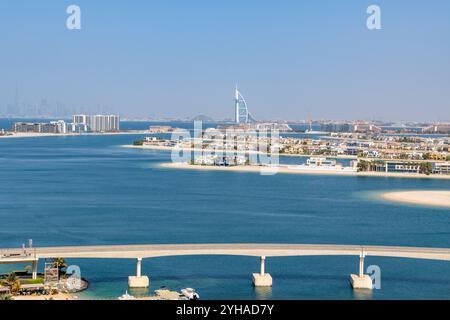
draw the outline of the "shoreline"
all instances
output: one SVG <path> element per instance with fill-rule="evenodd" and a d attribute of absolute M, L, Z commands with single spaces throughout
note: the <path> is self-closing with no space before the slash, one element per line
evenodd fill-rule
<path fill-rule="evenodd" d="M 429 162 L 431 161 L 437 163 L 444 163 L 448 161 L 444 160 L 406 160 L 383 158 L 358 158 L 357 156 L 345 155 L 339 155 L 335 156 L 331 155 L 312 155 L 298 154 L 278 153 L 278 157 L 296 157 L 305 158 L 318 157 L 331 159 L 352 160 L 362 160 L 369 161 L 373 160 L 390 161 L 401 161 L 423 163 Z M 127 148 L 147 150 L 170 151 L 175 150 L 179 151 L 202 152 L 208 152 L 212 153 L 217 152 L 221 152 L 220 150 L 210 149 L 191 148 L 185 147 L 181 148 L 177 148 L 170 146 L 146 145 L 141 146 L 137 145 L 122 145 L 122 147 Z M 237 154 L 267 154 L 266 152 L 249 150 L 250 151 L 236 151 L 231 150 L 232 153 Z M 226 151 L 223 151 L 224 154 Z"/>
<path fill-rule="evenodd" d="M 369 172 L 338 171 L 299 170 L 287 165 L 281 165 L 269 167 L 259 166 L 254 165 L 246 166 L 225 167 L 219 166 L 207 166 L 193 165 L 186 163 L 168 163 L 159 163 L 160 168 L 189 170 L 210 171 L 220 171 L 253 173 L 272 172 L 284 174 L 313 175 L 330 175 L 337 176 L 360 177 L 396 178 L 423 179 L 431 179 L 450 180 L 450 175 L 447 176 L 443 175 L 432 175 L 428 176 L 424 174 L 413 174 L 391 173 Z"/>
<path fill-rule="evenodd" d="M 148 150 L 171 151 L 175 150 L 179 151 L 202 152 L 222 152 L 219 150 L 211 149 L 189 148 L 188 147 L 178 148 L 166 146 L 156 146 L 150 145 L 144 146 L 126 145 L 122 145 L 122 147 L 127 148 Z M 231 150 L 232 153 L 237 154 L 267 154 L 266 152 L 249 150 L 241 151 Z M 276 156 L 283 157 L 298 157 L 307 158 L 314 157 L 314 155 L 289 154 L 280 154 L 280 153 Z M 326 158 L 334 159 L 338 159 L 357 160 L 357 156 L 347 156 L 326 156 Z M 226 153 L 225 149 L 222 153 Z"/>
<path fill-rule="evenodd" d="M 63 293 L 59 293 L 54 295 L 50 295 L 32 296 L 34 295 L 26 296 L 12 296 L 13 300 L 18 301 L 46 301 L 50 300 L 61 301 L 72 301 L 79 300 L 79 298 L 73 294 Z"/>
<path fill-rule="evenodd" d="M 420 190 L 416 191 L 409 191 L 387 192 L 381 195 L 382 199 L 398 203 L 408 204 L 415 205 L 422 205 L 438 207 L 444 207 L 450 208 L 450 191 L 437 191 Z"/>
<path fill-rule="evenodd" d="M 10 135 L 0 135 L 0 139 L 8 139 L 31 138 L 60 137 L 83 136 L 102 136 L 125 135 L 144 135 L 151 134 L 146 130 L 135 130 L 131 131 L 108 132 L 102 133 L 98 132 L 78 133 L 14 133 Z"/>

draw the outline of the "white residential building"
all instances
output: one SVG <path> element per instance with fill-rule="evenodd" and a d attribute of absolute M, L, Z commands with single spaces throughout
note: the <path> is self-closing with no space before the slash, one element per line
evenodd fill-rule
<path fill-rule="evenodd" d="M 86 125 L 88 131 L 95 132 L 112 132 L 120 130 L 120 117 L 115 115 L 73 115 L 73 123 L 76 125 Z"/>

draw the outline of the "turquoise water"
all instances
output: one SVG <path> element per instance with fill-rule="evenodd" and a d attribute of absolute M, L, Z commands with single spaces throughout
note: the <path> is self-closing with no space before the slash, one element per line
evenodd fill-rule
<path fill-rule="evenodd" d="M 140 136 L 81 136 L 20 139 L 0 139 L 0 247 L 18 247 L 32 237 L 36 246 L 177 243 L 293 243 L 389 245 L 450 247 L 450 209 L 408 206 L 380 201 L 376 195 L 385 190 L 449 189 L 450 181 L 382 178 L 291 175 L 261 176 L 257 174 L 160 169 L 157 164 L 170 160 L 170 153 L 122 148 Z M 450 264 L 446 262 L 368 257 L 367 265 L 378 264 L 382 271 L 382 289 L 369 294 L 354 293 L 348 283 L 348 275 L 358 271 L 357 257 L 326 257 L 268 258 L 266 268 L 274 278 L 273 289 L 256 290 L 251 285 L 251 273 L 259 270 L 259 259 L 242 257 L 205 256 L 201 257 L 171 257 L 144 260 L 143 273 L 151 278 L 151 291 L 164 285 L 174 289 L 195 287 L 203 299 L 235 298 L 242 299 L 450 299 Z M 94 298 L 115 298 L 127 290 L 127 276 L 135 273 L 135 262 L 131 260 L 69 260 L 81 267 L 82 275 L 90 280 L 92 286 L 82 296 Z M 0 266 L 4 272 L 19 266 Z"/>

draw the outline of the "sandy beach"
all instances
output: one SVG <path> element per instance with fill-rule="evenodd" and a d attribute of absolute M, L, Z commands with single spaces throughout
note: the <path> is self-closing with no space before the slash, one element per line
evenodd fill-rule
<path fill-rule="evenodd" d="M 75 136 L 80 134 L 71 133 L 73 134 L 62 134 L 42 133 L 12 133 L 14 134 L 6 135 L 2 135 L 1 134 L 0 139 L 5 139 L 22 138 L 26 138 L 45 137 L 66 136 Z"/>
<path fill-rule="evenodd" d="M 56 137 L 79 136 L 100 136 L 123 135 L 130 135 L 149 134 L 149 132 L 145 130 L 134 130 L 132 131 L 109 132 L 101 133 L 57 133 L 59 134 L 53 133 L 14 133 L 10 135 L 0 135 L 0 139 L 25 138 L 31 138 L 52 137 Z"/>
<path fill-rule="evenodd" d="M 382 198 L 386 200 L 403 203 L 432 206 L 446 207 L 450 208 L 450 191 L 432 191 L 421 190 L 417 191 L 413 191 L 391 192 L 383 193 Z"/>
<path fill-rule="evenodd" d="M 68 300 L 72 301 L 74 300 L 78 300 L 78 297 L 74 295 L 70 294 L 67 294 L 62 293 L 58 294 L 45 296 L 14 296 L 14 300 L 21 301 L 42 301 L 49 300 L 64 301 Z"/>
<path fill-rule="evenodd" d="M 270 171 L 277 173 L 284 174 L 316 175 L 331 175 L 350 176 L 357 177 L 402 178 L 429 179 L 439 179 L 450 180 L 450 175 L 436 175 L 414 174 L 391 173 L 377 172 L 363 172 L 341 171 L 332 171 L 304 170 L 299 170 L 287 165 L 281 165 L 269 167 L 265 166 L 255 166 L 257 165 L 227 167 L 221 166 L 207 166 L 193 165 L 186 163 L 173 163 L 161 163 L 160 167 L 165 168 L 191 170 L 210 171 L 246 172 L 249 173 L 258 173 Z"/>
<path fill-rule="evenodd" d="M 149 145 L 122 145 L 122 147 L 127 148 L 142 149 L 164 151 L 170 151 L 175 150 L 180 151 L 203 152 L 216 153 L 220 151 L 220 150 L 211 149 L 207 148 L 206 149 L 196 148 L 191 148 L 187 147 L 177 148 L 171 146 Z M 304 158 L 319 157 L 323 157 L 329 159 L 335 159 L 358 160 L 358 156 L 346 155 L 337 155 L 335 156 L 331 155 L 323 156 L 313 155 L 299 154 L 279 153 L 278 156 L 281 157 L 297 157 Z M 266 154 L 266 152 L 256 151 L 230 151 L 239 154 Z M 390 161 L 394 161 L 393 159 L 385 158 L 365 158 L 361 160 L 373 160 Z M 414 160 L 413 162 L 423 163 L 431 161 L 429 160 Z M 433 160 L 433 162 L 440 163 L 448 162 L 445 160 Z M 378 176 L 380 174 L 374 173 Z M 371 173 L 367 174 L 371 176 Z M 224 153 L 227 151 L 223 151 Z"/>

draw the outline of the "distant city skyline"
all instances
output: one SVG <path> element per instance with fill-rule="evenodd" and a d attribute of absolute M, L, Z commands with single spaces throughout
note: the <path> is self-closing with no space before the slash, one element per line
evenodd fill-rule
<path fill-rule="evenodd" d="M 120 114 L 125 117 L 146 118 L 191 118 L 201 114 L 218 120 L 234 118 L 234 90 L 237 83 L 253 115 L 258 120 L 301 120 L 312 119 L 408 121 L 450 122 L 450 4 L 447 0 L 389 1 L 350 0 L 343 3 L 324 1 L 248 1 L 244 3 L 234 0 L 223 2 L 199 1 L 153 1 L 149 3 L 118 1 L 106 4 L 99 1 L 41 1 L 37 3 L 20 0 L 0 3 L 1 52 L 0 115 L 26 115 L 65 117 L 78 113 Z M 82 30 L 66 30 L 66 7 L 76 3 L 82 11 Z M 380 6 L 382 14 L 382 30 L 367 30 L 367 7 L 372 4 Z"/>
<path fill-rule="evenodd" d="M 82 114 L 86 113 L 99 114 L 105 114 L 114 113 L 109 107 L 104 105 L 82 106 L 80 107 L 67 105 L 63 102 L 50 99 L 44 97 L 36 101 L 22 101 L 19 90 L 16 90 L 14 100 L 14 102 L 7 103 L 6 105 L 0 105 L 0 116 L 16 116 L 20 117 L 24 116 L 49 117 L 71 117 L 75 114 Z"/>

